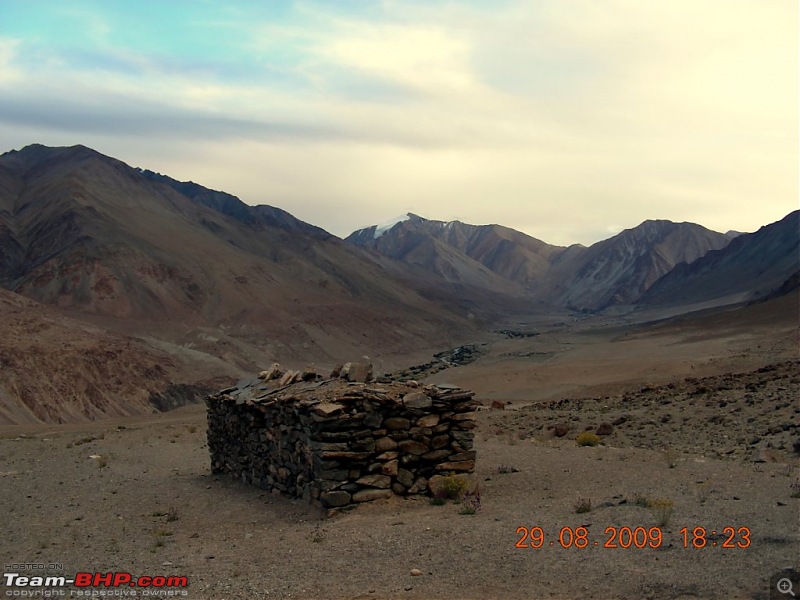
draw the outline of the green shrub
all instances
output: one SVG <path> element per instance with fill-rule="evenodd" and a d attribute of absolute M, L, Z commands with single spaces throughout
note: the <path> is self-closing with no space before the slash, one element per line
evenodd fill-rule
<path fill-rule="evenodd" d="M 445 476 L 439 480 L 434 491 L 434 495 L 447 499 L 454 500 L 458 500 L 462 498 L 470 486 L 470 480 L 466 475 L 460 474 L 453 474 Z"/>
<path fill-rule="evenodd" d="M 663 527 L 668 524 L 672 516 L 674 504 L 671 499 L 663 498 L 659 498 L 648 502 L 650 510 L 651 510 L 659 527 Z"/>
<path fill-rule="evenodd" d="M 600 442 L 600 437 L 590 432 L 583 432 L 577 436 L 576 440 L 579 446 L 597 446 Z"/>

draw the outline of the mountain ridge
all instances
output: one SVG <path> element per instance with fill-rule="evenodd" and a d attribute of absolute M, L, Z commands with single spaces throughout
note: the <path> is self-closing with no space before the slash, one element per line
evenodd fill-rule
<path fill-rule="evenodd" d="M 545 311 L 564 316 L 571 312 L 687 301 L 686 290 L 724 290 L 733 285 L 746 301 L 797 289 L 797 213 L 788 216 L 778 236 L 773 223 L 752 234 L 720 234 L 694 224 L 654 219 L 590 246 L 554 246 L 508 227 L 427 220 L 414 214 L 353 232 L 345 241 L 274 206 L 249 206 L 234 196 L 129 165 L 83 146 L 58 148 L 34 145 L 0 155 L 0 289 L 0 306 L 18 328 L 8 329 L 2 359 L 11 386 L 0 386 L 0 418 L 54 420 L 137 414 L 152 409 L 151 395 L 164 393 L 170 382 L 186 383 L 250 373 L 272 362 L 331 365 L 368 354 L 380 369 L 390 370 L 454 345 L 491 338 L 491 332 Z M 103 388 L 96 376 L 97 368 L 131 373 L 121 385 Z M 57 333 L 53 352 L 38 349 L 22 340 L 26 332 L 33 342 L 50 330 Z M 29 386 L 29 377 L 48 378 L 35 369 L 51 369 L 64 386 Z M 13 362 L 14 343 L 34 358 L 39 351 L 46 361 Z M 58 372 L 58 348 L 70 355 L 68 372 Z M 148 380 L 148 369 L 158 362 L 169 367 Z M 80 344 L 61 342 L 72 335 Z"/>
<path fill-rule="evenodd" d="M 576 244 L 568 247 L 553 246 L 515 230 L 499 225 L 470 225 L 455 221 L 448 222 L 428 220 L 409 212 L 404 219 L 395 219 L 383 227 L 373 226 L 355 231 L 345 240 L 389 257 L 422 267 L 446 280 L 463 280 L 470 268 L 485 268 L 506 281 L 499 283 L 491 279 L 483 285 L 500 290 L 509 283 L 517 285 L 516 293 L 522 292 L 538 302 L 579 310 L 600 310 L 613 305 L 634 303 L 659 278 L 680 262 L 695 260 L 710 250 L 723 247 L 730 242 L 730 237 L 691 223 L 676 223 L 662 219 L 652 219 L 588 247 Z M 465 257 L 479 264 L 464 263 Z"/>
<path fill-rule="evenodd" d="M 691 263 L 681 263 L 654 283 L 641 299 L 642 304 L 696 303 L 728 297 L 733 301 L 750 301 L 767 296 L 786 285 L 791 289 L 791 282 L 800 269 L 800 211 L 793 211 L 781 220 L 764 226 L 754 233 L 739 234 L 724 248 L 711 251 Z"/>
<path fill-rule="evenodd" d="M 425 219 L 412 213 L 407 213 L 405 220 L 398 220 L 378 233 L 378 225 L 355 231 L 344 240 L 360 247 L 367 247 L 393 259 L 425 267 L 448 280 L 459 281 L 468 278 L 467 269 L 488 270 L 508 283 L 497 283 L 496 278 L 488 276 L 485 285 L 490 286 L 511 287 L 518 294 L 548 268 L 551 256 L 563 250 L 523 233 L 501 225 L 472 225 L 457 221 L 445 222 Z M 464 259 L 460 263 L 453 258 L 453 250 Z"/>
<path fill-rule="evenodd" d="M 710 250 L 722 248 L 731 241 L 726 236 L 696 224 L 684 222 L 678 223 L 662 219 L 650 219 L 633 228 L 627 229 L 612 237 L 594 244 L 582 250 L 575 250 L 568 260 L 562 261 L 549 272 L 543 282 L 543 294 L 548 300 L 576 310 L 600 310 L 615 305 L 634 304 L 653 283 L 679 263 L 696 260 Z"/>
<path fill-rule="evenodd" d="M 0 246 L 15 250 L 4 261 L 0 278 L 4 287 L 45 303 L 107 317 L 186 323 L 196 326 L 257 327 L 272 312 L 267 329 L 300 348 L 312 342 L 293 340 L 292 327 L 304 323 L 341 322 L 341 335 L 357 323 L 398 343 L 419 336 L 430 339 L 437 333 L 446 339 L 454 321 L 469 330 L 467 317 L 449 314 L 399 279 L 386 274 L 389 267 L 357 251 L 333 236 L 293 218 L 276 223 L 266 217 L 248 224 L 175 190 L 173 186 L 144 176 L 139 170 L 83 147 L 51 149 L 36 146 L 0 156 L 4 194 L 0 201 Z M 395 313 L 408 320 L 408 327 L 385 326 Z M 309 358 L 331 355 L 315 343 Z M 254 209 L 257 217 L 267 209 Z"/>

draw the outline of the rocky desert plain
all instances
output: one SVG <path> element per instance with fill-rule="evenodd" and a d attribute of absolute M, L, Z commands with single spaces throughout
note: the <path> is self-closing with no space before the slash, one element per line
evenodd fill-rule
<path fill-rule="evenodd" d="M 0 432 L 0 508 L 6 517 L 1 549 L 6 561 L 61 564 L 64 571 L 107 571 L 187 576 L 187 597 L 217 599 L 284 598 L 414 599 L 543 598 L 769 598 L 769 579 L 777 570 L 796 566 L 800 550 L 800 426 L 797 294 L 736 309 L 640 323 L 627 318 L 591 317 L 570 321 L 539 318 L 520 326 L 539 334 L 519 339 L 495 334 L 482 339 L 484 354 L 473 363 L 437 371 L 429 381 L 450 383 L 475 391 L 482 404 L 476 414 L 475 447 L 479 453 L 474 478 L 480 490 L 480 510 L 468 515 L 457 501 L 434 506 L 428 497 L 395 498 L 362 504 L 355 510 L 329 517 L 304 501 L 271 494 L 211 473 L 205 437 L 205 405 L 197 404 L 160 414 L 69 425 L 4 426 Z M 659 528 L 664 539 L 654 548 L 609 537 L 624 528 Z M 576 434 L 610 424 L 598 446 L 578 446 Z M 708 533 L 701 549 L 680 532 L 700 527 Z M 579 527 L 585 528 L 587 547 L 565 547 Z M 531 548 L 532 531 L 544 535 L 542 548 Z"/>

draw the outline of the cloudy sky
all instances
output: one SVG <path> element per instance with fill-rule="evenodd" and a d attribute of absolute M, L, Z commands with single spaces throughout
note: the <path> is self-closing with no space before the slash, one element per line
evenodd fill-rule
<path fill-rule="evenodd" d="M 170 0 L 1 0 L 0 5 L 0 152 L 31 144 L 87 145 L 131 164 L 233 193 L 250 204 L 273 204 L 341 236 L 409 211 L 434 219 L 509 225 L 553 244 L 592 243 L 649 218 L 697 222 L 717 230 L 753 231 L 798 207 L 798 3 L 794 0 L 311 0 Z"/>

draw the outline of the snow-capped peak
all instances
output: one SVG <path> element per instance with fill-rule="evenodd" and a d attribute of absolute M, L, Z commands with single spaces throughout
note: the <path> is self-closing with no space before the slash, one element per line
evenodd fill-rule
<path fill-rule="evenodd" d="M 392 229 L 396 225 L 404 221 L 409 220 L 410 215 L 407 213 L 384 223 L 376 226 L 374 233 L 374 239 L 378 238 L 388 231 Z"/>

